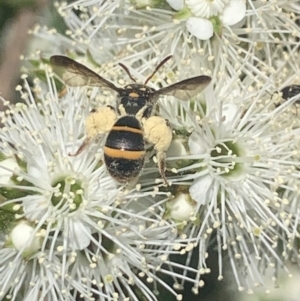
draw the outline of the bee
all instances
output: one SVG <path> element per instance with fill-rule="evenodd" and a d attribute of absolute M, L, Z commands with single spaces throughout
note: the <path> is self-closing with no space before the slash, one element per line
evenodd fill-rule
<path fill-rule="evenodd" d="M 147 86 L 148 82 L 164 63 L 168 61 L 172 56 L 166 57 L 155 69 L 143 84 L 132 83 L 125 86 L 124 88 L 118 87 L 85 66 L 65 56 L 55 55 L 50 58 L 50 63 L 56 73 L 67 85 L 72 87 L 85 85 L 98 87 L 116 92 L 117 96 L 115 107 L 109 105 L 92 110 L 86 119 L 85 127 L 86 131 L 86 137 L 82 144 L 73 156 L 77 156 L 93 141 L 100 136 L 108 133 L 104 146 L 104 161 L 107 169 L 111 176 L 119 183 L 127 183 L 131 182 L 139 176 L 143 168 L 146 154 L 146 142 L 151 143 L 156 151 L 159 172 L 165 184 L 169 185 L 165 175 L 165 164 L 166 152 L 170 145 L 172 138 L 172 130 L 168 121 L 160 116 L 154 116 L 154 111 L 158 100 L 160 96 L 165 95 L 173 96 L 181 100 L 187 101 L 201 92 L 210 82 L 211 78 L 203 75 L 187 79 L 157 90 Z M 134 82 L 135 82 L 127 67 L 120 63 L 120 65 Z"/>

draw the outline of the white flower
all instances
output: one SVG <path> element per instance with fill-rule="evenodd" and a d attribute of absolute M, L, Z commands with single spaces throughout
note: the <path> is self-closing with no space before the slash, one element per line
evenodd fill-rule
<path fill-rule="evenodd" d="M 51 300 L 51 297 L 61 292 L 57 292 L 57 275 L 62 269 L 61 261 L 55 255 L 51 255 L 52 259 L 49 261 L 46 254 L 42 252 L 38 252 L 25 260 L 14 249 L 8 248 L 1 248 L 0 253 L 1 262 L 0 281 L 1 285 L 0 290 L 1 297 L 8 298 L 15 301 L 24 300 L 22 301 L 38 300 L 42 297 Z M 71 297 L 73 292 L 67 291 L 65 295 L 67 299 Z M 46 285 L 48 289 L 44 289 Z"/>
<path fill-rule="evenodd" d="M 0 235 L 0 243 L 3 247 L 0 256 L 0 279 L 5 279 L 5 283 L 0 281 L 0 296 L 9 296 L 13 291 L 19 299 L 11 298 L 12 301 L 38 299 L 41 294 L 46 300 L 52 300 L 53 290 L 61 297 L 71 301 L 73 294 L 103 296 L 114 299 L 116 293 L 123 297 L 130 296 L 136 297 L 137 292 L 132 291 L 131 285 L 138 284 L 139 292 L 149 296 L 148 301 L 158 301 L 155 295 L 139 278 L 138 273 L 143 273 L 152 281 L 161 283 L 167 287 L 156 275 L 156 271 L 167 272 L 161 267 L 172 252 L 177 233 L 176 224 L 165 221 L 163 206 L 167 201 L 169 194 L 153 188 L 154 178 L 148 175 L 140 181 L 146 184 L 138 188 L 121 187 L 111 178 L 102 162 L 102 141 L 90 145 L 79 156 L 69 156 L 80 146 L 85 135 L 84 122 L 90 108 L 85 89 L 71 89 L 63 96 L 59 97 L 53 81 L 47 76 L 47 93 L 38 85 L 34 86 L 38 100 L 34 98 L 26 82 L 26 90 L 20 92 L 25 104 L 9 105 L 8 115 L 3 116 L 3 126 L 0 130 L 0 153 L 8 153 L 18 158 L 18 168 L 0 167 L 4 170 L 13 171 L 16 176 L 16 181 L 0 183 L 1 202 L 0 206 L 1 214 L 0 227 L 11 234 L 7 240 L 4 235 Z M 115 256 L 116 260 L 112 264 L 109 256 Z M 176 297 L 177 292 L 168 288 Z M 107 270 L 102 265 L 108 265 Z M 69 289 L 64 292 L 65 286 Z M 93 288 L 96 284 L 97 290 Z"/>
<path fill-rule="evenodd" d="M 171 161 L 181 162 L 170 181 L 179 191 L 190 184 L 189 191 L 191 197 L 196 203 L 195 212 L 201 212 L 197 224 L 189 223 L 183 231 L 188 237 L 185 242 L 189 245 L 200 245 L 192 252 L 201 253 L 210 243 L 210 239 L 216 240 L 220 263 L 224 252 L 228 254 L 240 290 L 264 283 L 262 270 L 272 261 L 282 266 L 286 255 L 278 256 L 276 252 L 278 237 L 282 238 L 287 253 L 289 246 L 296 244 L 293 238 L 297 235 L 294 230 L 299 219 L 299 212 L 297 211 L 299 178 L 297 171 L 300 166 L 298 158 L 299 136 L 299 124 L 288 113 L 295 98 L 276 109 L 270 95 L 263 91 L 274 91 L 282 69 L 281 65 L 278 72 L 268 78 L 268 82 L 258 84 L 257 78 L 263 77 L 263 73 L 258 73 L 255 80 L 246 76 L 242 83 L 237 79 L 238 74 L 232 72 L 230 77 L 220 74 L 222 80 L 216 79 L 213 90 L 211 85 L 204 92 L 206 103 L 203 103 L 203 96 L 199 96 L 199 101 L 192 99 L 191 104 L 172 103 L 168 105 L 169 120 L 174 126 L 174 131 L 180 131 L 180 137 L 185 137 L 176 121 L 182 119 L 188 121 L 186 137 L 190 153 L 172 153 L 173 158 L 167 157 Z M 250 255 L 253 249 L 262 269 L 257 269 L 255 260 Z M 177 212 L 184 212 L 186 206 L 178 203 Z M 280 195 L 279 191 L 293 192 L 292 196 Z M 199 264 L 195 269 L 201 269 L 203 260 L 200 255 Z M 244 272 L 249 274 L 250 280 L 244 281 Z M 237 268 L 241 264 L 247 268 L 243 271 Z M 189 134 L 191 125 L 194 124 L 194 130 Z M 223 278 L 223 273 L 220 269 L 219 279 Z M 296 252 L 296 247 L 292 247 L 292 253 Z M 202 274 L 194 278 L 199 280 Z M 195 279 L 195 291 L 198 284 Z M 287 200 L 294 200 L 292 204 Z M 180 116 L 175 116 L 175 111 Z"/>
<path fill-rule="evenodd" d="M 84 138 L 84 119 L 90 108 L 82 91 L 74 89 L 59 101 L 54 88 L 35 102 L 32 96 L 26 100 L 28 107 L 9 108 L 14 118 L 5 117 L 5 126 L 0 135 L 0 152 L 26 162 L 26 169 L 1 168 L 17 174 L 17 181 L 7 182 L 1 188 L 6 194 L 0 206 L 13 212 L 13 220 L 26 219 L 35 226 L 34 232 L 42 237 L 42 246 L 18 272 L 21 254 L 5 246 L 0 255 L 0 279 L 9 279 L 1 288 L 1 296 L 20 290 L 27 293 L 22 300 L 38 300 L 42 291 L 44 299 L 51 299 L 51 294 L 66 299 L 90 298 L 101 299 L 138 299 L 157 300 L 155 288 L 158 282 L 180 300 L 181 296 L 164 283 L 161 273 L 171 275 L 175 280 L 174 288 L 182 288 L 186 280 L 194 284 L 193 292 L 197 293 L 202 280 L 202 274 L 207 273 L 206 263 L 208 246 L 213 244 L 218 253 L 220 280 L 225 273 L 222 264 L 224 253 L 229 259 L 239 289 L 263 284 L 262 271 L 269 266 L 284 266 L 284 260 L 298 257 L 299 192 L 299 120 L 290 112 L 296 97 L 275 108 L 271 95 L 288 84 L 299 84 L 299 66 L 295 60 L 299 42 L 299 5 L 297 0 L 276 2 L 235 0 L 213 1 L 167 1 L 176 12 L 168 7 L 164 1 L 125 1 L 82 0 L 56 5 L 68 25 L 67 38 L 47 29 L 37 27 L 32 31 L 54 45 L 43 54 L 66 53 L 91 66 L 94 71 L 122 86 L 133 81 L 117 66 L 120 61 L 128 66 L 133 76 L 141 83 L 149 76 L 162 59 L 171 53 L 173 57 L 152 79 L 150 85 L 157 88 L 194 76 L 203 74 L 211 76 L 214 82 L 205 92 L 184 104 L 169 97 L 160 99 L 157 111 L 171 123 L 174 139 L 167 156 L 167 176 L 172 186 L 164 187 L 153 185 L 158 173 L 150 152 L 138 186 L 124 190 L 116 185 L 108 175 L 100 159 L 102 154 L 101 145 L 93 144 L 79 156 L 71 157 L 67 154 L 76 150 Z M 99 98 L 101 103 L 106 103 L 109 98 L 92 90 L 90 99 Z M 32 288 L 32 282 L 21 281 L 18 287 L 13 280 L 25 276 L 30 279 L 38 278 Z M 186 255 L 186 263 L 180 264 L 168 255 Z M 197 254 L 197 266 L 191 266 L 192 251 Z M 284 252 L 278 255 L 276 248 L 282 244 Z M 39 272 L 35 274 L 31 266 L 36 266 Z M 1 246 L 5 240 L 0 236 Z M 179 268 L 183 273 L 173 272 Z M 148 284 L 153 282 L 153 291 Z"/>
<path fill-rule="evenodd" d="M 65 49 L 72 49 L 72 54 L 75 58 L 79 54 L 87 53 L 97 72 L 112 79 L 120 80 L 122 75 L 122 83 L 127 82 L 127 78 L 123 75 L 117 65 L 120 61 L 128 66 L 134 66 L 135 74 L 140 82 L 152 72 L 154 67 L 167 55 L 172 54 L 177 65 L 181 61 L 188 65 L 196 54 L 202 57 L 201 65 L 212 70 L 218 69 L 220 60 L 228 69 L 241 63 L 242 58 L 249 56 L 259 65 L 267 66 L 260 61 L 276 52 L 277 43 L 281 43 L 278 37 L 282 39 L 288 38 L 289 45 L 297 45 L 297 38 L 300 34 L 299 25 L 293 21 L 293 16 L 297 11 L 295 7 L 296 0 L 278 4 L 278 9 L 274 9 L 267 2 L 255 1 L 232 0 L 225 3 L 221 13 L 208 19 L 196 16 L 188 10 L 184 8 L 176 13 L 163 7 L 148 7 L 144 9 L 137 9 L 132 3 L 121 1 L 76 1 L 69 4 L 57 4 L 59 10 L 68 25 L 67 38 L 42 27 L 38 27 L 32 32 L 37 36 L 48 41 L 52 40 L 54 45 L 61 44 L 61 48 L 49 48 L 45 55 L 65 53 Z M 219 7 L 216 1 L 210 2 L 211 6 L 215 4 Z M 78 9 L 84 13 L 79 14 L 75 9 Z M 199 41 L 197 36 L 204 40 Z M 113 53 L 118 53 L 117 58 Z M 197 26 L 198 22 L 202 26 Z M 158 78 L 153 78 L 154 82 Z M 183 2 L 175 2 L 179 4 Z M 104 74 L 101 70 L 105 70 Z"/>
<path fill-rule="evenodd" d="M 188 30 L 192 35 L 201 40 L 208 40 L 213 36 L 214 32 L 213 24 L 211 20 L 205 19 L 210 17 L 219 15 L 223 25 L 231 26 L 234 25 L 240 21 L 245 17 L 246 9 L 246 5 L 244 0 L 236 0 L 226 1 L 222 0 L 210 1 L 204 0 L 200 1 L 194 0 L 186 0 L 187 6 L 195 16 L 189 17 L 186 24 Z"/>

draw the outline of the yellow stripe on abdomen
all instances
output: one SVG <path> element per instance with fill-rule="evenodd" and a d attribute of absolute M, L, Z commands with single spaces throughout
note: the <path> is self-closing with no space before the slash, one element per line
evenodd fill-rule
<path fill-rule="evenodd" d="M 140 159 L 145 156 L 145 151 L 132 151 L 128 150 L 116 149 L 105 146 L 104 149 L 105 156 L 106 155 L 115 158 L 122 158 L 130 160 L 135 160 Z"/>

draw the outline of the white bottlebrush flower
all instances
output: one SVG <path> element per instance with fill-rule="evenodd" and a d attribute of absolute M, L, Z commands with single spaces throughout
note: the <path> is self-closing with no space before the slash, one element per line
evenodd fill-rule
<path fill-rule="evenodd" d="M 196 202 L 195 215 L 182 231 L 187 237 L 186 241 L 193 245 L 194 252 L 202 254 L 210 243 L 215 242 L 219 257 L 220 280 L 224 276 L 222 262 L 224 254 L 228 255 L 239 290 L 265 284 L 262 271 L 269 266 L 277 272 L 279 266 L 283 266 L 290 246 L 295 257 L 298 251 L 295 247 L 298 235 L 297 225 L 299 220 L 298 204 L 299 192 L 299 176 L 297 171 L 300 167 L 299 158 L 299 123 L 288 113 L 297 98 L 292 98 L 283 106 L 276 108 L 268 91 L 275 92 L 283 67 L 279 67 L 275 74 L 259 84 L 257 78 L 263 78 L 263 73 L 258 73 L 255 79 L 246 76 L 242 82 L 233 71 L 229 77 L 224 73 L 219 75 L 222 80 L 215 79 L 214 86 L 206 89 L 204 95 L 192 100 L 188 105 L 177 102 L 167 105 L 164 101 L 161 107 L 162 115 L 168 118 L 178 136 L 184 140 L 181 145 L 188 145 L 187 152 L 180 150 L 177 156 L 172 152 L 173 158 L 168 157 L 171 166 L 177 166 L 170 181 L 178 192 L 189 187 L 190 198 Z M 198 272 L 194 279 L 194 290 L 197 291 L 203 265 L 203 257 L 199 256 L 199 265 L 194 267 Z M 187 205 L 177 202 L 176 212 L 184 212 Z M 280 242 L 285 244 L 284 253 L 278 254 Z M 249 275 L 245 281 L 244 272 Z M 179 121 L 186 126 L 181 128 Z M 246 267 L 243 271 L 238 266 Z"/>
<path fill-rule="evenodd" d="M 84 121 L 91 108 L 85 89 L 72 89 L 59 96 L 53 81 L 47 77 L 47 85 L 43 84 L 34 86 L 35 98 L 25 82 L 26 88 L 21 94 L 25 104 L 9 105 L 7 111 L 1 115 L 4 126 L 0 129 L 0 148 L 1 158 L 16 158 L 17 166 L 9 164 L 0 164 L 0 174 L 9 172 L 9 178 L 0 182 L 0 209 L 1 213 L 0 226 L 1 231 L 0 238 L 0 296 L 14 301 L 25 300 L 72 300 L 83 296 L 96 297 L 102 300 L 120 296 L 124 299 L 131 297 L 135 300 L 141 292 L 152 301 L 158 300 L 146 283 L 159 282 L 176 296 L 176 292 L 156 276 L 157 270 L 163 271 L 162 266 L 172 251 L 177 231 L 174 223 L 164 221 L 162 206 L 166 201 L 168 194 L 153 188 L 154 179 L 147 179 L 153 186 L 135 188 L 129 191 L 118 185 L 109 175 L 102 161 L 102 142 L 92 144 L 76 157 L 68 155 L 78 149 L 84 137 Z M 145 284 L 137 274 L 142 272 L 147 279 Z M 92 90 L 91 99 L 97 93 Z M 44 92 L 41 87 L 46 87 L 48 91 Z"/>
<path fill-rule="evenodd" d="M 270 66 L 272 54 L 279 51 L 278 45 L 293 47 L 297 45 L 297 39 L 300 35 L 300 30 L 295 18 L 297 10 L 296 1 L 278 1 L 275 6 L 269 2 L 255 1 L 232 0 L 225 4 L 223 13 L 207 18 L 195 16 L 186 8 L 176 12 L 167 5 L 154 4 L 143 8 L 136 7 L 134 2 L 126 1 L 76 1 L 69 4 L 57 4 L 59 10 L 68 25 L 67 38 L 38 26 L 32 33 L 44 40 L 53 41 L 54 45 L 61 44 L 59 51 L 55 46 L 55 53 L 71 53 L 75 59 L 78 54 L 86 53 L 89 63 L 93 63 L 97 70 L 109 65 L 111 75 L 117 70 L 115 66 L 120 62 L 134 69 L 133 75 L 140 81 L 151 73 L 158 62 L 168 55 L 173 53 L 174 67 L 189 64 L 195 55 L 201 58 L 201 66 L 191 64 L 195 69 L 192 74 L 199 75 L 202 66 L 211 70 L 218 69 L 221 61 L 230 72 L 230 68 L 248 62 L 252 65 L 251 71 L 261 65 L 265 68 Z M 188 28 L 197 30 L 193 33 L 206 39 L 201 41 L 189 32 Z M 45 55 L 53 54 L 53 50 L 44 51 Z M 175 6 L 183 3 L 175 1 Z M 268 72 L 272 73 L 272 67 Z"/>
<path fill-rule="evenodd" d="M 36 252 L 36 254 L 31 254 L 31 256 L 24 259 L 14 248 L 2 247 L 0 251 L 1 265 L 1 269 L 0 274 L 1 278 L 0 283 L 0 287 L 1 299 L 3 300 L 7 299 L 19 301 L 24 300 L 24 301 L 37 300 L 53 300 L 53 296 L 57 296 L 57 285 L 58 281 L 57 276 L 63 270 L 62 265 L 62 261 L 55 256 L 51 255 L 51 261 L 48 260 L 48 255 L 43 252 Z M 74 291 L 70 292 L 66 291 L 65 296 L 68 300 L 73 295 Z M 62 281 L 62 285 L 68 285 L 66 282 Z"/>
<path fill-rule="evenodd" d="M 162 271 L 184 281 L 189 278 L 195 284 L 194 291 L 198 291 L 205 265 L 207 246 L 216 240 L 219 257 L 220 273 L 219 280 L 223 277 L 222 261 L 224 252 L 228 254 L 239 289 L 263 282 L 262 275 L 255 265 L 257 260 L 261 267 L 280 265 L 288 255 L 279 256 L 275 250 L 281 237 L 285 238 L 285 254 L 291 246 L 295 256 L 298 218 L 294 211 L 297 206 L 298 164 L 298 125 L 289 112 L 295 99 L 275 109 L 270 94 L 284 86 L 280 69 L 274 74 L 274 58 L 298 50 L 299 26 L 297 19 L 299 12 L 298 1 L 178 1 L 167 1 L 174 11 L 163 1 L 125 1 L 81 0 L 67 4 L 56 4 L 69 27 L 66 38 L 37 27 L 34 33 L 54 43 L 56 53 L 68 53 L 93 66 L 96 71 L 123 86 L 127 79 L 116 66 L 119 61 L 132 67 L 131 72 L 140 81 L 148 76 L 165 56 L 173 54 L 173 59 L 153 79 L 156 88 L 199 74 L 211 75 L 214 80 L 214 92 L 208 90 L 205 94 L 184 104 L 175 101 L 161 100 L 159 110 L 170 122 L 174 129 L 174 147 L 168 151 L 168 178 L 175 188 L 174 198 L 154 187 L 151 168 L 146 168 L 141 179 L 142 190 L 123 195 L 110 179 L 94 154 L 102 154 L 95 145 L 78 157 L 70 158 L 67 154 L 77 149 L 83 133 L 83 115 L 87 115 L 88 107 L 82 99 L 70 110 L 70 99 L 80 98 L 79 94 L 68 94 L 62 104 L 42 102 L 29 110 L 21 109 L 18 126 L 26 129 L 19 135 L 14 122 L 8 120 L 9 133 L 0 134 L 0 152 L 6 150 L 5 157 L 15 154 L 28 165 L 17 173 L 18 178 L 2 187 L 7 194 L 12 187 L 16 195 L 6 198 L 4 205 L 14 207 L 17 218 L 25 218 L 36 224 L 36 232 L 45 238 L 40 251 L 32 255 L 34 265 L 44 260 L 43 253 L 47 253 L 45 263 L 56 266 L 49 274 L 54 288 L 57 283 L 51 276 L 68 272 L 58 288 L 69 296 L 84 296 L 103 298 L 134 298 L 142 291 L 149 301 L 157 298 L 144 282 L 163 283 L 156 274 Z M 167 258 L 169 254 L 185 254 L 191 251 L 200 254 L 197 267 L 189 267 L 190 252 L 182 276 L 173 272 L 172 268 L 180 265 Z M 37 299 L 43 283 L 24 300 Z M 33 110 L 42 124 L 25 118 Z M 250 278 L 245 280 L 239 265 L 245 266 Z M 0 278 L 12 280 L 16 275 L 9 278 L 4 268 Z M 1 294 L 9 294 L 11 289 L 7 283 Z M 299 72 L 292 64 L 287 69 Z M 49 48 L 44 54 L 52 54 L 53 48 Z M 187 276 L 188 271 L 194 273 L 195 277 Z M 176 187 L 186 189 L 177 193 Z M 9 260 L 0 263 L 7 267 Z M 174 240 L 178 230 L 181 236 Z M 41 112 L 52 112 L 41 116 Z"/>

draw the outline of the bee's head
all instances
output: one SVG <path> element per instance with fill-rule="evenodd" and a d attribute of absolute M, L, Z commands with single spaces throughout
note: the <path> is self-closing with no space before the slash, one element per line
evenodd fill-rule
<path fill-rule="evenodd" d="M 151 106 L 150 107 L 152 108 L 156 101 L 152 96 L 155 89 L 149 87 L 142 84 L 129 84 L 119 93 L 118 106 L 122 105 L 127 114 L 132 115 L 136 115 L 142 108 Z"/>

